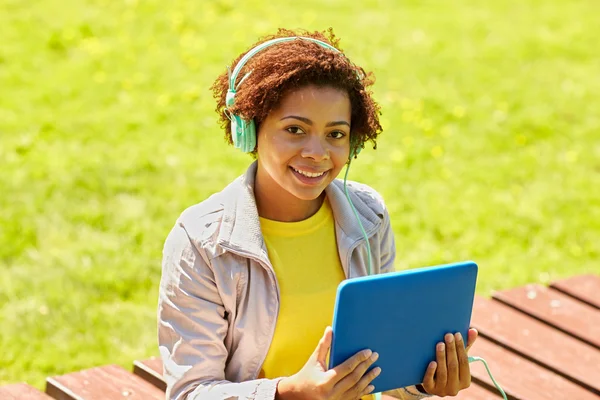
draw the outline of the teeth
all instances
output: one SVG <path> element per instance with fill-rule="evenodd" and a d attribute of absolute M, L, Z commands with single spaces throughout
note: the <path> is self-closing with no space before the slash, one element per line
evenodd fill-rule
<path fill-rule="evenodd" d="M 313 178 L 322 176 L 325 172 L 317 173 L 313 173 L 302 171 L 292 167 L 294 170 L 295 171 L 307 177 Z"/>

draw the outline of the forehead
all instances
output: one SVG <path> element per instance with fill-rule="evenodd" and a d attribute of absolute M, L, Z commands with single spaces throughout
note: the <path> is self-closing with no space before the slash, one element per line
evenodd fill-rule
<path fill-rule="evenodd" d="M 312 85 L 293 90 L 285 94 L 275 110 L 272 110 L 277 114 L 287 114 L 307 116 L 306 114 L 317 116 L 321 116 L 326 118 L 330 115 L 339 118 L 345 117 L 349 120 L 351 112 L 351 105 L 348 94 L 346 91 L 332 87 L 323 87 Z"/>

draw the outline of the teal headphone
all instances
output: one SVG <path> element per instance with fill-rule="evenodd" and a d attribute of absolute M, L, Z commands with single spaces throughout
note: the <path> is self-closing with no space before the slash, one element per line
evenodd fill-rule
<path fill-rule="evenodd" d="M 271 40 L 263 43 L 250 50 L 237 64 L 232 72 L 228 69 L 228 76 L 229 86 L 226 97 L 226 114 L 231 122 L 231 130 L 233 145 L 244 152 L 249 153 L 254 151 L 257 142 L 256 135 L 256 128 L 253 120 L 248 121 L 237 115 L 230 112 L 229 108 L 233 106 L 235 101 L 236 90 L 251 73 L 253 71 L 247 72 L 236 86 L 237 78 L 241 70 L 248 60 L 261 51 L 270 46 L 275 44 L 297 40 L 307 40 L 318 44 L 325 48 L 341 54 L 339 50 L 327 43 L 316 39 L 305 37 L 285 37 Z M 350 159 L 359 154 L 362 147 L 351 138 L 351 146 Z"/>

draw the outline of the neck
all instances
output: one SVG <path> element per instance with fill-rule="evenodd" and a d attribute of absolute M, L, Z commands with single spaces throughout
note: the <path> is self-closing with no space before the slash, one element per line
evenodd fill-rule
<path fill-rule="evenodd" d="M 276 221 L 285 222 L 296 222 L 304 220 L 315 214 L 320 208 L 325 197 L 325 191 L 317 198 L 313 200 L 303 200 L 296 197 L 282 188 L 275 182 L 257 171 L 254 187 L 254 192 L 258 213 L 260 217 Z"/>

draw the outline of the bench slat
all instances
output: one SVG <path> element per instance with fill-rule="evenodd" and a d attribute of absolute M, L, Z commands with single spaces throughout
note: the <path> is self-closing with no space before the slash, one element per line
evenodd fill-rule
<path fill-rule="evenodd" d="M 590 346 L 521 313 L 496 301 L 485 299 L 476 295 L 473 309 L 472 324 L 483 336 L 557 373 L 585 387 L 596 394 L 600 394 L 600 351 Z"/>
<path fill-rule="evenodd" d="M 469 354 L 473 356 L 478 356 L 485 359 L 494 377 L 509 397 L 518 400 L 556 400 L 559 393 L 561 399 L 598 400 L 598 396 L 565 378 L 521 357 L 510 351 L 480 336 L 472 347 Z M 486 386 L 491 390 L 497 391 L 482 362 L 475 362 L 470 364 L 473 381 Z"/>
<path fill-rule="evenodd" d="M 121 399 L 126 400 L 164 400 L 164 392 L 130 372 L 117 365 L 106 365 L 47 379 L 46 392 L 56 400 L 104 400 L 108 399 L 115 400 Z"/>
<path fill-rule="evenodd" d="M 53 400 L 50 396 L 27 384 L 23 383 L 16 383 L 3 386 L 0 386 L 0 399 L 5 400 Z"/>
<path fill-rule="evenodd" d="M 447 399 L 458 400 L 497 400 L 502 399 L 498 392 L 491 392 L 473 382 L 470 387 L 459 392 L 458 396 L 452 397 L 448 397 L 442 398 L 437 396 L 429 397 L 426 399 L 433 400 Z M 498 393 L 498 395 L 495 394 Z"/>
<path fill-rule="evenodd" d="M 581 275 L 558 281 L 551 284 L 550 287 L 565 293 L 598 309 L 600 309 L 600 275 L 589 274 L 587 275 Z"/>
<path fill-rule="evenodd" d="M 578 301 L 558 291 L 539 285 L 532 285 L 499 292 L 494 294 L 494 299 L 523 312 L 591 345 L 600 349 L 600 311 L 584 303 Z"/>
<path fill-rule="evenodd" d="M 134 374 L 139 376 L 146 381 L 152 384 L 163 391 L 166 390 L 166 383 L 163 377 L 163 368 L 161 358 L 153 357 L 145 360 L 138 360 L 134 361 L 134 365 L 133 370 Z"/>

